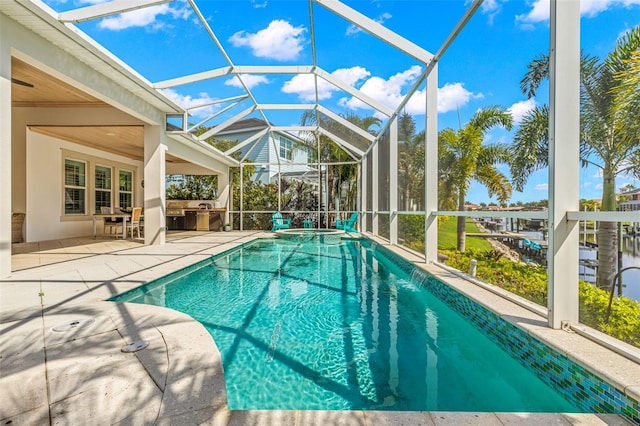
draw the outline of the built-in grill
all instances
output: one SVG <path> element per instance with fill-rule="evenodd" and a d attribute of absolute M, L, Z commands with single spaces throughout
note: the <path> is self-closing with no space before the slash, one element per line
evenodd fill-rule
<path fill-rule="evenodd" d="M 184 217 L 185 215 L 185 211 L 183 207 L 179 204 L 175 204 L 169 203 L 167 206 L 166 213 L 166 217 Z"/>

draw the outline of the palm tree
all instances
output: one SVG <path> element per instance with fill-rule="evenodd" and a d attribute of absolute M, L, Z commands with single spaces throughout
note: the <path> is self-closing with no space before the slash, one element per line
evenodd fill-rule
<path fill-rule="evenodd" d="M 637 118 L 640 113 L 640 102 L 638 92 L 638 63 L 640 43 L 640 25 L 620 38 L 615 48 L 603 62 L 592 56 L 582 54 L 581 59 L 581 133 L 580 158 L 582 165 L 591 164 L 600 169 L 603 177 L 602 211 L 616 211 L 615 186 L 615 177 L 622 174 L 639 174 L 640 143 Z M 547 105 L 536 108 L 525 116 L 514 138 L 512 171 L 513 181 L 517 190 L 521 191 L 530 174 L 548 165 L 548 125 L 549 113 Z M 617 231 L 616 222 L 601 222 L 598 233 L 599 265 L 596 281 L 598 286 L 609 288 L 616 273 Z M 542 81 L 549 76 L 549 57 L 542 54 L 528 65 L 528 70 L 521 82 L 521 89 L 529 98 L 534 97 Z M 636 76 L 634 87 L 632 77 Z M 633 86 L 635 91 L 627 92 Z"/>
<path fill-rule="evenodd" d="M 409 113 L 403 112 L 398 116 L 398 179 L 399 187 L 403 191 L 400 193 L 401 209 L 409 211 L 412 207 L 412 201 L 416 202 L 416 207 L 421 208 L 423 203 L 424 171 L 424 132 L 416 133 L 416 124 L 414 119 Z"/>
<path fill-rule="evenodd" d="M 444 129 L 439 132 L 439 172 L 441 196 L 443 200 L 450 201 L 456 200 L 459 212 L 465 210 L 465 200 L 472 178 L 486 186 L 490 196 L 496 195 L 501 204 L 505 204 L 511 195 L 511 185 L 507 177 L 498 170 L 495 166 L 500 163 L 508 163 L 510 159 L 510 152 L 507 144 L 483 144 L 486 132 L 498 125 L 510 130 L 512 126 L 512 116 L 503 109 L 495 106 L 478 110 L 465 127 L 456 131 L 450 128 Z M 459 216 L 457 226 L 457 246 L 459 251 L 465 252 L 465 217 Z"/>
<path fill-rule="evenodd" d="M 355 209 L 355 195 L 357 191 L 356 175 L 358 168 L 354 165 L 335 165 L 327 167 L 328 207 L 331 210 L 335 209 L 334 201 L 336 195 L 340 193 L 343 183 L 347 188 L 347 199 Z M 317 153 L 319 146 L 319 161 L 332 162 L 353 161 L 352 157 L 348 155 L 346 151 L 325 135 L 313 132 L 304 132 L 299 136 Z M 361 137 L 340 124 L 318 114 L 314 111 L 305 111 L 301 118 L 301 125 L 316 125 L 318 121 L 333 133 L 340 136 L 346 141 Z M 353 124 L 375 135 L 380 125 L 380 119 L 371 116 L 361 117 L 354 114 L 347 114 L 342 117 Z"/>

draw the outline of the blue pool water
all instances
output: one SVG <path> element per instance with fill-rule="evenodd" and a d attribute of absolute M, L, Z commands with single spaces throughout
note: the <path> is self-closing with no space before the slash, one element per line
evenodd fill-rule
<path fill-rule="evenodd" d="M 213 337 L 222 355 L 230 409 L 370 409 L 424 411 L 478 411 L 581 412 L 484 336 L 481 332 L 420 285 L 413 283 L 410 276 L 378 252 L 370 249 L 368 241 L 348 241 L 342 244 L 325 245 L 314 242 L 282 242 L 275 240 L 259 240 L 227 254 L 219 256 L 201 268 L 138 288 L 113 300 L 161 305 L 187 313 L 203 324 Z"/>

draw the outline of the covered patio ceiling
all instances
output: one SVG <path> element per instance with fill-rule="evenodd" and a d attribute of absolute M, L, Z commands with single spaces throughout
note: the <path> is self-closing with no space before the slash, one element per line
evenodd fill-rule
<path fill-rule="evenodd" d="M 28 108 L 113 108 L 109 104 L 16 57 L 12 57 L 12 106 Z M 129 158 L 140 161 L 144 161 L 144 125 L 138 125 L 29 125 L 30 130 L 42 134 Z M 166 156 L 167 163 L 183 164 L 187 161 L 168 152 Z M 201 174 L 208 174 L 212 172 L 202 167 Z"/>

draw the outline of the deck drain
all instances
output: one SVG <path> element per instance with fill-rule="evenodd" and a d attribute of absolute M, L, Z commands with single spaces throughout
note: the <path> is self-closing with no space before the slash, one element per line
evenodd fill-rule
<path fill-rule="evenodd" d="M 126 353 L 130 353 L 139 351 L 145 348 L 149 345 L 149 342 L 145 340 L 138 340 L 128 345 L 122 347 L 121 351 Z"/>
<path fill-rule="evenodd" d="M 65 332 L 81 328 L 92 324 L 95 322 L 95 318 L 88 318 L 86 319 L 79 319 L 73 320 L 54 326 L 51 330 L 55 332 Z"/>

